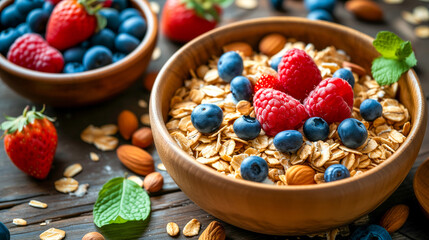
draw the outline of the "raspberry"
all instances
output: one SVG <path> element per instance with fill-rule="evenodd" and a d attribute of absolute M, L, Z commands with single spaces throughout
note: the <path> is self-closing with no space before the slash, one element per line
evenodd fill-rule
<path fill-rule="evenodd" d="M 61 73 L 64 65 L 64 60 L 62 54 L 57 50 L 49 46 L 40 35 L 36 34 L 25 34 L 16 40 L 10 48 L 7 56 L 8 60 L 20 66 L 37 71 L 53 73 Z"/>
<path fill-rule="evenodd" d="M 256 116 L 266 134 L 270 136 L 274 136 L 281 131 L 295 129 L 299 128 L 307 118 L 307 114 L 303 105 L 299 101 L 288 95 L 280 91 L 267 88 L 258 90 L 254 97 L 254 105 Z"/>
<path fill-rule="evenodd" d="M 276 80 L 276 78 L 274 75 L 263 73 L 257 81 L 254 87 L 254 92 L 257 92 L 259 89 L 264 88 L 274 88 Z"/>
<path fill-rule="evenodd" d="M 278 67 L 279 78 L 276 83 L 276 89 L 280 90 L 301 101 L 303 101 L 312 90 L 319 84 L 322 79 L 320 71 L 317 66 L 314 62 L 312 58 L 304 51 L 299 49 L 291 49 L 286 52 L 281 61 Z"/>
<path fill-rule="evenodd" d="M 345 119 L 350 117 L 352 112 L 353 104 L 353 91 L 349 83 L 339 78 L 327 78 L 320 83 L 316 88 L 316 89 L 312 91 L 304 102 L 305 109 L 310 117 L 319 117 L 323 118 L 326 122 L 330 123 L 335 122 L 340 122 Z"/>

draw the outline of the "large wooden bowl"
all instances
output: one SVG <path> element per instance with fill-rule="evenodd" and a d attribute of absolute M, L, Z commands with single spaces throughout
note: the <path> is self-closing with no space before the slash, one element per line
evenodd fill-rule
<path fill-rule="evenodd" d="M 142 75 L 151 59 L 152 53 L 156 44 L 158 27 L 157 19 L 151 10 L 146 0 L 139 0 L 137 1 L 130 1 L 135 9 L 139 9 L 147 22 L 147 31 L 145 37 L 137 48 L 125 58 L 118 62 L 99 69 L 73 74 L 56 74 L 44 73 L 27 69 L 14 64 L 10 62 L 0 54 L 0 77 L 8 86 L 21 95 L 37 103 L 44 103 L 54 106 L 79 106 L 99 102 L 117 94 L 129 87 L 138 77 Z M 7 6 L 13 2 L 13 0 L 2 0 L 0 3 L 0 12 Z"/>
<path fill-rule="evenodd" d="M 170 100 L 174 93 L 189 76 L 189 69 L 194 69 L 201 64 L 206 64 L 212 55 L 221 55 L 223 45 L 235 41 L 246 41 L 256 49 L 257 44 L 264 35 L 271 33 L 279 33 L 307 42 L 311 42 L 319 49 L 332 45 L 344 50 L 351 56 L 353 62 L 357 63 L 369 70 L 373 59 L 378 55 L 372 45 L 372 38 L 355 30 L 335 24 L 290 17 L 274 17 L 240 22 L 216 29 L 192 41 L 179 50 L 164 66 L 157 77 L 151 97 L 150 106 L 151 125 L 158 152 L 169 173 L 187 196 L 205 211 L 226 222 L 245 229 L 261 233 L 277 235 L 295 235 L 318 232 L 346 224 L 372 211 L 391 195 L 404 179 L 413 165 L 420 148 L 425 130 L 427 118 L 424 95 L 415 72 L 411 69 L 400 82 L 399 100 L 410 110 L 412 125 L 411 132 L 401 147 L 387 160 L 381 165 L 362 175 L 340 181 L 320 185 L 292 186 L 281 187 L 234 179 L 220 174 L 196 161 L 179 147 L 170 136 L 165 126 Z"/>

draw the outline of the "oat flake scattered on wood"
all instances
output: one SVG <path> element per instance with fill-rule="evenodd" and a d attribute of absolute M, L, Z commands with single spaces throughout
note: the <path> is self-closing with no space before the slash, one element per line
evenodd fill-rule
<path fill-rule="evenodd" d="M 91 160 L 94 161 L 99 161 L 99 157 L 96 153 L 92 152 L 90 152 L 89 155 Z"/>
<path fill-rule="evenodd" d="M 73 192 L 77 190 L 79 185 L 78 181 L 72 178 L 65 178 L 65 177 L 55 181 L 55 187 L 57 191 L 64 193 L 68 193 Z"/>
<path fill-rule="evenodd" d="M 185 237 L 190 237 L 198 235 L 201 225 L 199 221 L 196 219 L 192 219 L 187 223 L 183 229 L 183 235 L 187 236 Z"/>
<path fill-rule="evenodd" d="M 30 206 L 37 208 L 42 208 L 44 209 L 48 207 L 49 206 L 45 203 L 35 200 L 31 200 L 29 203 Z"/>
<path fill-rule="evenodd" d="M 50 228 L 41 234 L 39 236 L 41 240 L 60 240 L 64 238 L 66 234 L 65 231 L 58 229 L 54 228 Z"/>

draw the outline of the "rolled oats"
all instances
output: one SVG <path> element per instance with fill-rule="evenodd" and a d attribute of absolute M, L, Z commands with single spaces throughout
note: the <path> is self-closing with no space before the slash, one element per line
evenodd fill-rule
<path fill-rule="evenodd" d="M 73 192 L 77 190 L 79 185 L 78 181 L 72 178 L 62 178 L 56 181 L 55 182 L 55 186 L 56 190 L 60 192 L 65 193 Z"/>
<path fill-rule="evenodd" d="M 73 177 L 82 171 L 82 169 L 83 169 L 81 164 L 80 163 L 76 163 L 76 164 L 71 165 L 66 168 L 63 174 L 66 177 Z"/>
<path fill-rule="evenodd" d="M 198 235 L 201 225 L 199 221 L 196 219 L 192 219 L 187 223 L 183 229 L 183 235 L 187 237 L 192 237 Z"/>
<path fill-rule="evenodd" d="M 59 240 L 64 239 L 65 235 L 66 235 L 65 231 L 58 229 L 54 228 L 50 228 L 41 234 L 39 236 L 41 240 Z"/>
<path fill-rule="evenodd" d="M 35 200 L 31 200 L 29 203 L 30 206 L 37 208 L 43 208 L 43 209 L 48 207 L 49 206 L 45 203 Z"/>
<path fill-rule="evenodd" d="M 25 226 L 27 225 L 27 221 L 21 218 L 17 218 L 13 219 L 12 223 L 18 226 Z"/>

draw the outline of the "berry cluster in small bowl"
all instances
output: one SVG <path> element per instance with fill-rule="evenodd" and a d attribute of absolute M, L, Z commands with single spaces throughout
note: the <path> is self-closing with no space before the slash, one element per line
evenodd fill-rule
<path fill-rule="evenodd" d="M 224 47 L 225 53 L 219 58 L 214 58 L 206 65 L 190 70 L 191 79 L 184 81 L 185 85 L 177 90 L 170 104 L 170 119 L 165 126 L 180 147 L 199 162 L 211 167 L 221 173 L 234 178 L 279 185 L 296 185 L 317 184 L 334 181 L 361 174 L 377 166 L 387 160 L 403 143 L 411 128 L 409 111 L 395 98 L 398 88 L 398 83 L 387 86 L 380 86 L 358 65 L 351 63 L 346 53 L 331 46 L 320 51 L 316 50 L 313 44 L 308 44 L 292 39 L 285 39 L 286 44 L 282 50 L 275 54 L 264 53 L 264 48 L 260 49 L 261 53 L 254 53 L 250 45 L 244 42 L 232 43 Z"/>
<path fill-rule="evenodd" d="M 136 9 L 128 6 L 128 0 L 110 0 L 106 1 L 90 0 L 17 0 L 12 4 L 6 7 L 0 14 L 0 53 L 10 61 L 23 67 L 41 72 L 56 73 L 77 73 L 99 68 L 119 61 L 136 49 L 146 34 L 147 24 L 141 13 Z"/>

